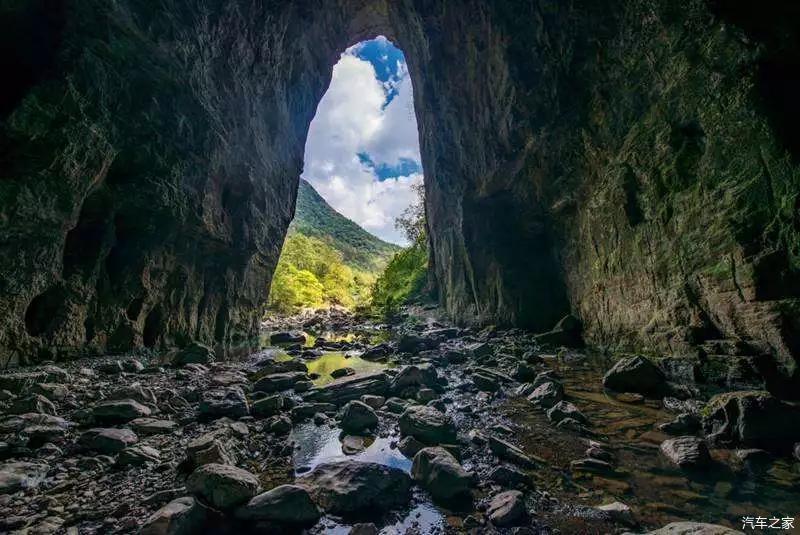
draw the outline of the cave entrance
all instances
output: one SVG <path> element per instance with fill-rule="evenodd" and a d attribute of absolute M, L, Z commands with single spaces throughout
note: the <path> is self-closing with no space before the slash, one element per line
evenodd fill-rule
<path fill-rule="evenodd" d="M 268 306 L 273 312 L 290 313 L 306 308 L 353 307 L 369 303 L 374 283 L 394 255 L 404 248 L 426 246 L 414 231 L 423 226 L 423 176 L 412 84 L 404 53 L 383 35 L 357 43 L 346 49 L 333 67 L 330 85 L 319 103 L 306 140 L 303 171 L 299 186 L 296 208 L 273 279 Z"/>

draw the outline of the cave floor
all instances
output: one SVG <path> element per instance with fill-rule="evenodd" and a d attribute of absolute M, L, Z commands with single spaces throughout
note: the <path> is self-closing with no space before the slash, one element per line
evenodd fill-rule
<path fill-rule="evenodd" d="M 602 374 L 611 366 L 607 357 L 587 351 L 542 351 L 528 332 L 458 329 L 435 323 L 431 316 L 387 327 L 324 314 L 302 324 L 291 318 L 265 327 L 264 335 L 234 350 L 217 348 L 219 360 L 174 366 L 175 353 L 96 358 L 27 368 L 2 377 L 0 432 L 0 532 L 129 533 L 146 526 L 145 533 L 180 533 L 300 532 L 299 525 L 264 520 L 247 522 L 194 489 L 204 519 L 191 530 L 191 515 L 165 515 L 163 507 L 175 499 L 192 494 L 188 474 L 206 462 L 235 465 L 256 476 L 261 491 L 295 482 L 329 464 L 354 461 L 375 463 L 411 474 L 413 453 L 422 445 L 401 436 L 399 421 L 407 406 L 428 404 L 445 414 L 458 436 L 445 445 L 470 475 L 470 495 L 450 500 L 432 499 L 429 484 L 415 484 L 403 506 L 384 506 L 380 496 L 365 498 L 371 506 L 352 514 L 329 511 L 301 528 L 310 533 L 427 533 L 463 532 L 602 533 L 640 532 L 678 521 L 707 522 L 741 529 L 741 517 L 794 517 L 800 485 L 800 465 L 789 457 L 773 456 L 756 464 L 744 461 L 731 450 L 711 449 L 712 462 L 701 471 L 688 472 L 670 464 L 658 448 L 669 436 L 656 427 L 675 418 L 662 399 L 612 395 L 602 389 Z M 556 425 L 523 395 L 539 373 L 548 371 L 564 386 L 564 399 L 574 404 L 586 420 L 580 425 Z M 348 397 L 365 395 L 376 409 L 377 423 L 369 432 L 343 433 L 340 409 Z M 518 489 L 525 510 L 498 510 L 498 493 Z M 302 341 L 270 346 L 270 333 L 303 329 Z M 335 386 L 377 375 L 386 380 L 353 392 Z M 97 427 L 124 432 L 98 439 Z M 626 504 L 622 511 L 597 508 L 615 502 Z M 422 373 L 407 373 L 408 365 L 422 366 Z M 364 489 L 348 489 L 348 501 Z M 414 378 L 398 387 L 398 376 Z M 440 377 L 431 383 L 429 367 Z M 124 400 L 109 409 L 108 400 Z M 334 380 L 330 373 L 351 374 Z"/>

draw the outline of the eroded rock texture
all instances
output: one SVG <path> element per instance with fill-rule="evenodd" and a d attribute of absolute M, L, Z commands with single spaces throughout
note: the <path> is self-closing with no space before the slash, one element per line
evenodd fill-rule
<path fill-rule="evenodd" d="M 13 42 L 21 53 L 4 62 L 22 62 L 25 74 L 4 90 L 0 230 L 3 246 L 0 344 L 6 361 L 29 360 L 86 349 L 99 351 L 185 343 L 189 339 L 225 341 L 252 330 L 292 212 L 307 128 L 338 54 L 355 41 L 383 33 L 405 51 L 414 83 L 426 185 L 433 265 L 440 300 L 457 320 L 519 324 L 545 331 L 570 309 L 582 317 L 589 339 L 600 344 L 679 352 L 707 338 L 744 338 L 777 357 L 781 377 L 797 373 L 798 203 L 797 67 L 797 16 L 780 1 L 767 2 L 751 13 L 746 2 L 607 0 L 382 1 L 358 0 L 281 2 L 174 0 L 154 6 L 128 1 L 75 0 L 58 5 L 32 0 L 2 7 L 5 46 Z"/>

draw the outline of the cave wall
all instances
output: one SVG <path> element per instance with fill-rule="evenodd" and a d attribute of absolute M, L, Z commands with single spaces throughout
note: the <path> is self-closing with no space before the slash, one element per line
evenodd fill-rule
<path fill-rule="evenodd" d="M 385 33 L 405 51 L 413 81 L 426 186 L 432 269 L 441 302 L 456 321 L 521 325 L 545 331 L 570 309 L 583 319 L 588 339 L 596 344 L 658 352 L 681 352 L 707 338 L 741 337 L 774 354 L 787 376 L 797 372 L 798 185 L 796 110 L 790 91 L 798 47 L 791 14 L 776 0 L 751 17 L 746 4 L 628 0 L 508 0 L 451 2 L 427 0 L 302 0 L 291 2 L 174 0 L 154 6 L 132 1 L 65 0 L 56 4 L 32 0 L 1 5 L 4 50 L 27 50 L 6 56 L 4 71 L 24 72 L 2 94 L 0 253 L 0 350 L 6 363 L 147 346 L 180 345 L 191 339 L 225 342 L 252 333 L 293 209 L 307 129 L 339 53 L 358 40 Z M 48 39 L 25 40 L 21 35 L 48 35 Z"/>

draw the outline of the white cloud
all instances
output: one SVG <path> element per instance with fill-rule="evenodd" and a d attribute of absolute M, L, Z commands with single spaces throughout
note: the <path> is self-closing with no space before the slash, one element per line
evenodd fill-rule
<path fill-rule="evenodd" d="M 359 159 L 358 154 L 366 152 L 375 164 L 396 165 L 402 157 L 420 162 L 417 127 L 413 107 L 413 95 L 410 78 L 404 64 L 400 64 L 397 79 L 390 81 L 398 93 L 383 110 L 386 97 L 384 86 L 376 77 L 372 64 L 354 56 L 351 48 L 334 67 L 331 85 L 321 100 L 310 128 L 306 145 L 303 175 L 334 208 L 369 231 L 388 241 L 405 244 L 405 237 L 394 228 L 394 220 L 415 199 L 411 185 L 422 180 L 421 173 L 379 181 L 374 171 Z"/>

